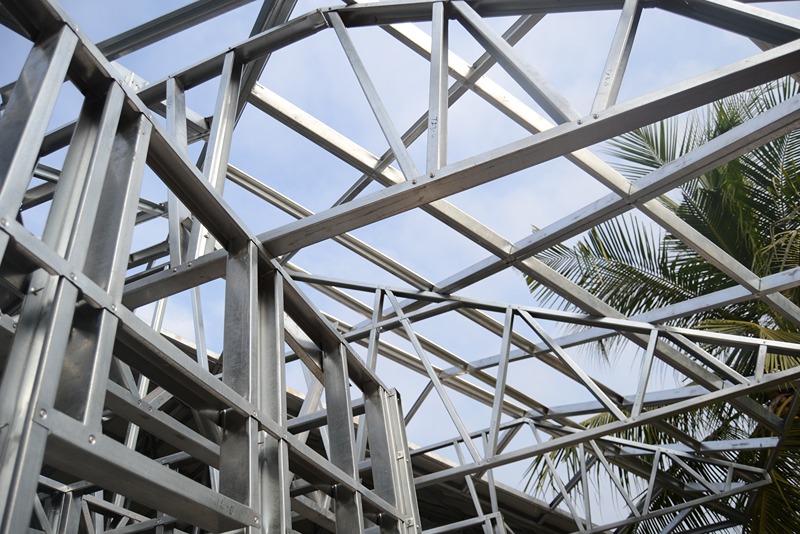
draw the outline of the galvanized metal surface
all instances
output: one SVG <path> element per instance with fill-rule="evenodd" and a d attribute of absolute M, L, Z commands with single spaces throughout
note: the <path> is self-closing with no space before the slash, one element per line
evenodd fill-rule
<path fill-rule="evenodd" d="M 665 517 L 664 533 L 680 529 L 691 513 L 705 513 L 714 529 L 733 528 L 745 522 L 753 496 L 772 482 L 769 475 L 800 402 L 777 414 L 757 400 L 759 393 L 793 387 L 800 378 L 800 366 L 774 373 L 765 368 L 767 353 L 799 356 L 800 345 L 670 326 L 669 320 L 757 298 L 790 323 L 800 326 L 800 309 L 780 292 L 800 285 L 800 267 L 761 278 L 661 204 L 657 197 L 798 127 L 800 97 L 791 98 L 633 183 L 592 152 L 593 144 L 799 71 L 800 21 L 732 0 L 532 2 L 463 0 L 358 2 L 305 12 L 292 0 L 266 0 L 239 41 L 150 84 L 115 61 L 251 3 L 197 1 L 95 44 L 62 7 L 49 0 L 0 0 L 0 24 L 33 43 L 19 75 L 3 88 L 0 124 L 0 532 L 198 532 L 606 532 L 655 517 Z M 535 258 L 536 254 L 631 210 L 681 239 L 732 281 L 728 289 L 627 317 Z M 640 22 L 646 10 L 671 12 L 754 40 L 765 51 L 626 101 L 619 96 Z M 563 158 L 608 192 L 515 242 L 456 207 L 453 196 Z M 384 154 L 376 154 L 271 89 L 269 57 L 311 43 L 325 33 L 340 47 L 361 90 Z M 574 106 L 516 45 L 543 19 L 557 13 L 614 11 L 615 26 L 596 93 L 586 111 Z M 282 124 L 352 170 L 352 183 L 333 204 L 314 213 L 305 206 L 325 176 L 308 177 L 303 198 L 292 199 L 270 183 L 271 167 L 240 168 L 237 161 L 249 148 L 236 126 L 254 116 Z M 360 238 L 361 232 L 420 210 L 481 253 L 438 282 L 379 249 L 392 241 Z M 363 29 L 385 33 L 428 61 L 424 113 L 404 131 L 354 36 Z M 465 95 L 483 100 L 527 133 L 519 139 L 451 162 L 452 108 Z M 727 402 L 770 436 L 726 441 L 687 435 L 665 421 L 668 417 Z M 512 269 L 529 276 L 584 311 L 572 314 L 531 304 L 520 276 L 518 300 L 498 303 L 469 290 Z M 605 383 L 572 349 L 618 333 L 630 342 L 623 391 Z M 520 476 L 531 460 L 543 455 L 554 484 L 545 503 L 508 485 L 508 464 Z M 744 348 L 758 354 L 754 374 L 744 377 L 708 351 L 709 347 Z M 48 125 L 67 86 L 81 93 L 76 121 L 51 130 Z M 439 428 L 415 434 L 429 441 L 410 446 L 406 431 L 436 403 L 449 438 Z M 470 336 L 465 327 L 493 340 L 497 352 L 478 356 L 449 349 Z M 636 443 L 618 433 L 652 424 L 675 438 L 675 443 Z M 343 278 L 325 266 L 349 261 L 373 265 L 380 277 Z M 472 36 L 483 52 L 474 62 L 463 61 L 451 47 L 457 32 Z M 264 227 L 253 227 L 241 195 L 282 215 Z M 564 391 L 558 402 L 542 398 L 543 382 L 524 365 L 534 363 Z M 306 269 L 309 251 L 329 242 L 348 250 Z M 207 118 L 189 107 L 205 82 L 216 86 Z M 669 368 L 684 383 L 657 390 L 654 365 Z M 578 462 L 558 468 L 547 454 L 576 446 Z M 758 465 L 740 461 L 736 451 L 769 450 Z M 447 264 L 448 244 L 417 251 Z M 189 316 L 187 332 L 169 333 L 181 308 Z M 608 422 L 589 428 L 579 423 L 585 416 L 606 414 Z M 653 504 L 664 491 L 675 497 L 669 508 Z M 497 16 L 518 16 L 501 35 Z M 218 323 L 209 322 L 209 302 L 219 302 Z M 619 468 L 639 480 L 638 488 L 620 480 Z M 502 85 L 486 74 L 502 68 Z M 583 326 L 565 334 L 555 324 Z M 152 220 L 163 223 L 152 240 Z M 591 481 L 596 468 L 605 487 Z"/>

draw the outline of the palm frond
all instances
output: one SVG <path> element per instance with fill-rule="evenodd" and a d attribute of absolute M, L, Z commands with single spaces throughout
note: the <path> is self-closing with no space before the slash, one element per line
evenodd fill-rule
<path fill-rule="evenodd" d="M 800 266 L 800 130 L 795 130 L 750 151 L 745 155 L 683 184 L 678 193 L 659 199 L 680 218 L 760 277 Z M 571 247 L 560 245 L 537 255 L 540 260 L 624 314 L 631 315 L 727 288 L 735 283 L 679 238 L 626 214 L 597 226 Z M 634 181 L 800 92 L 800 86 L 790 78 L 714 103 L 698 113 L 640 128 L 609 142 L 607 153 L 615 159 L 615 168 Z M 732 497 L 728 504 L 753 513 L 745 532 L 800 532 L 800 425 L 787 420 L 789 429 L 770 474 L 774 482 L 755 493 Z M 681 318 L 677 323 L 714 332 L 796 343 L 800 343 L 800 327 L 757 298 Z M 720 403 L 668 419 L 665 423 L 697 439 L 725 440 L 773 435 L 728 403 Z M 652 465 L 652 455 L 621 461 L 613 453 L 613 443 L 605 442 L 612 465 L 627 488 L 633 488 Z M 755 373 L 757 350 L 719 347 L 710 349 L 714 355 L 747 377 Z M 646 443 L 673 443 L 675 438 L 665 426 L 642 425 L 616 434 L 615 438 Z M 528 489 L 542 492 L 554 482 L 542 455 L 534 460 L 526 473 Z M 712 508 L 698 507 L 681 524 L 686 529 L 705 527 L 722 517 Z M 764 372 L 771 373 L 799 366 L 800 358 L 768 352 Z M 580 462 L 578 449 L 568 448 L 550 453 L 546 458 L 575 472 Z M 771 451 L 749 450 L 722 456 L 747 465 L 763 466 Z M 629 526 L 621 532 L 660 532 L 673 517 L 669 514 Z M 554 291 L 529 280 L 532 293 L 543 302 L 570 308 Z M 681 496 L 662 487 L 653 499 L 651 508 L 663 508 L 684 502 Z M 751 397 L 774 410 L 775 399 L 795 395 L 783 390 L 759 393 Z M 712 480 L 720 476 L 713 467 L 699 461 L 691 466 Z M 610 414 L 600 414 L 581 423 L 588 427 L 601 426 L 611 421 Z M 681 481 L 686 474 L 673 466 L 664 467 L 663 475 Z M 781 293 L 800 306 L 800 286 Z"/>
<path fill-rule="evenodd" d="M 606 153 L 626 163 L 617 163 L 615 168 L 630 179 L 636 179 L 646 175 L 694 148 L 695 140 L 693 125 L 682 125 L 679 121 L 672 119 L 649 125 L 632 131 L 610 141 Z"/>
<path fill-rule="evenodd" d="M 562 247 L 551 249 L 536 257 L 623 313 L 632 314 L 696 296 L 686 278 L 692 273 L 683 260 L 677 261 L 663 245 L 663 234 L 630 216 L 621 216 L 594 228 L 573 248 Z M 555 300 L 553 291 L 529 279 L 531 290 L 536 298 L 546 302 Z M 695 271 L 694 276 L 706 276 Z"/>

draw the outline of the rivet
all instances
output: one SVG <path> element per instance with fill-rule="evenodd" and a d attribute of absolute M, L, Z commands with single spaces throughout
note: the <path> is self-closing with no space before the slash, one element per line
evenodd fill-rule
<path fill-rule="evenodd" d="M 116 311 L 117 309 L 116 305 L 112 304 L 110 309 L 112 310 L 110 311 Z"/>
<path fill-rule="evenodd" d="M 579 125 L 580 125 L 584 122 L 582 120 L 578 120 L 577 123 Z"/>
<path fill-rule="evenodd" d="M 42 418 L 46 418 L 47 416 L 47 412 L 43 407 L 39 412 L 39 416 Z"/>
<path fill-rule="evenodd" d="M 412 184 L 416 184 L 417 182 L 417 180 L 416 179 L 412 179 Z"/>
<path fill-rule="evenodd" d="M 0 219 L 0 224 L 2 224 L 4 226 L 8 226 L 8 221 L 5 219 Z"/>
<path fill-rule="evenodd" d="M 429 175 L 430 178 L 434 178 L 435 177 L 435 173 L 433 172 L 432 171 Z"/>
<path fill-rule="evenodd" d="M 74 281 L 77 277 L 75 273 L 70 273 L 70 279 Z"/>
<path fill-rule="evenodd" d="M 597 114 L 593 114 L 593 118 L 596 119 L 600 118 L 599 117 L 599 115 Z"/>
<path fill-rule="evenodd" d="M 254 518 L 254 523 L 257 524 L 259 523 L 259 518 L 257 517 Z"/>
<path fill-rule="evenodd" d="M 177 271 L 177 267 L 173 267 L 172 270 L 173 273 L 176 273 Z"/>
<path fill-rule="evenodd" d="M 192 267 L 192 262 L 188 262 L 188 267 Z"/>
<path fill-rule="evenodd" d="M 95 436 L 93 435 L 89 435 L 88 440 L 89 443 L 91 444 L 95 444 L 96 440 Z"/>

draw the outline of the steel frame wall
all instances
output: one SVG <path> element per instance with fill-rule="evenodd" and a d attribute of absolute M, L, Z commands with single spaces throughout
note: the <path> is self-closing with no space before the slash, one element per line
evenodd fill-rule
<path fill-rule="evenodd" d="M 800 22 L 734 0 L 437 1 L 401 0 L 347 5 L 294 15 L 294 0 L 265 0 L 248 40 L 153 84 L 138 84 L 111 61 L 249 2 L 201 0 L 94 45 L 59 6 L 49 0 L 0 0 L 0 23 L 34 42 L 18 81 L 4 88 L 0 136 L 0 272 L 3 281 L 0 362 L 0 532 L 291 531 L 302 520 L 338 532 L 449 532 L 478 527 L 489 533 L 513 531 L 493 469 L 578 445 L 580 464 L 565 476 L 551 465 L 558 496 L 549 504 L 518 494 L 531 508 L 519 523 L 541 532 L 600 532 L 663 516 L 669 533 L 697 509 L 717 520 L 708 531 L 740 525 L 751 511 L 733 508 L 734 496 L 753 495 L 771 482 L 768 472 L 798 411 L 797 397 L 783 418 L 769 410 L 752 395 L 797 383 L 800 367 L 772 374 L 763 368 L 767 353 L 800 356 L 800 345 L 671 327 L 669 320 L 755 298 L 799 326 L 800 309 L 780 292 L 800 284 L 798 267 L 761 279 L 659 203 L 657 196 L 798 127 L 800 97 L 794 97 L 641 179 L 631 183 L 586 148 L 615 136 L 799 71 Z M 736 283 L 728 289 L 628 318 L 536 259 L 535 254 L 629 210 L 636 210 L 681 239 Z M 322 31 L 335 32 L 387 141 L 388 151 L 377 157 L 257 82 L 271 53 Z M 627 102 L 615 103 L 642 8 L 664 9 L 749 37 L 764 51 L 750 58 Z M 363 173 L 332 208 L 315 214 L 229 162 L 234 126 L 249 103 Z M 610 190 L 608 195 L 513 244 L 443 199 L 554 158 L 566 158 Z M 619 23 L 590 113 L 578 112 L 513 46 L 549 12 L 618 10 Z M 347 233 L 418 207 L 489 252 L 487 258 L 435 283 Z M 430 61 L 430 109 L 401 135 L 350 38 L 351 27 L 378 26 Z M 454 163 L 447 160 L 447 109 L 470 90 L 531 133 L 524 139 Z M 637 391 L 620 394 L 585 372 L 565 350 L 618 333 L 642 348 Z M 457 292 L 512 266 L 585 310 L 582 314 L 468 298 Z M 701 442 L 664 422 L 667 417 L 726 401 L 772 432 L 772 437 Z M 294 252 L 331 239 L 406 283 L 395 287 L 308 273 L 291 261 Z M 501 349 L 496 355 L 469 362 L 415 331 L 416 322 L 453 313 L 496 335 Z M 506 384 L 510 364 L 535 357 L 592 394 L 593 402 L 552 406 Z M 221 195 L 227 179 L 298 220 L 255 235 Z M 450 439 L 409 449 L 404 428 L 432 392 L 439 397 L 459 434 Z M 420 515 L 417 496 L 428 487 L 465 492 L 477 508 L 473 516 L 445 526 Z M 222 277 L 225 285 L 223 357 L 210 354 L 204 343 L 199 286 Z M 608 525 L 593 518 L 588 471 L 599 462 L 630 510 Z M 188 289 L 195 305 L 196 347 L 161 332 L 166 299 Z M 421 395 L 401 408 L 398 394 L 374 372 L 380 357 L 399 363 L 429 380 Z M 45 130 L 66 78 L 85 98 L 76 122 L 49 132 Z M 760 362 L 753 376 L 742 376 L 706 351 L 708 345 L 757 350 Z M 134 227 L 156 216 L 169 219 L 169 235 L 163 246 L 131 252 Z M 487 52 L 471 65 L 448 51 L 448 27 L 459 23 Z M 185 91 L 217 77 L 219 92 L 210 121 L 186 107 Z M 311 384 L 299 410 L 289 408 L 284 362 L 300 359 Z M 484 75 L 497 62 L 550 117 L 544 118 Z M 615 433 L 652 423 L 676 437 L 678 444 L 653 445 L 622 440 Z M 692 385 L 668 391 L 648 390 L 654 358 L 691 380 Z M 307 286 L 364 316 L 353 326 L 325 314 L 303 291 Z M 484 429 L 467 429 L 452 398 L 454 392 L 492 410 Z M 21 212 L 46 202 L 51 202 L 44 233 L 38 238 L 22 223 Z M 170 189 L 164 204 L 139 198 L 146 167 Z M 434 452 L 454 446 L 462 461 L 424 472 L 420 463 Z M 427 134 L 426 168 L 418 169 L 406 146 Z M 646 490 L 640 495 L 619 481 L 612 464 L 640 477 Z M 541 321 L 583 325 L 585 329 L 555 339 Z M 739 463 L 732 451 L 768 449 L 761 465 Z M 494 31 L 486 17 L 519 16 L 503 36 Z M 39 158 L 69 146 L 62 169 L 49 168 Z M 608 414 L 609 423 L 585 429 L 575 421 L 590 414 Z M 650 505 L 665 490 L 679 497 L 680 504 L 663 509 Z M 148 325 L 133 310 L 156 302 L 156 317 Z M 188 159 L 187 143 L 205 142 L 199 165 Z M 385 340 L 387 331 L 407 339 L 412 353 Z M 515 446 L 519 433 L 532 434 L 534 445 Z M 374 294 L 373 305 L 362 303 L 352 293 Z M 430 21 L 431 36 L 408 22 Z M 374 181 L 386 187 L 377 193 L 361 194 Z M 312 432 L 322 444 L 308 445 Z"/>

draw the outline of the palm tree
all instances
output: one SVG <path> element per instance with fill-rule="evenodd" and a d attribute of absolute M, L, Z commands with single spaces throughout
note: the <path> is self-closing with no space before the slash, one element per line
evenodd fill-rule
<path fill-rule="evenodd" d="M 685 184 L 676 195 L 659 199 L 682 219 L 760 277 L 779 272 L 800 264 L 800 130 L 796 130 Z M 622 216 L 595 227 L 572 247 L 561 245 L 541 253 L 538 258 L 628 316 L 716 291 L 734 284 L 731 280 L 677 238 L 631 216 Z M 798 84 L 788 79 L 717 103 L 680 123 L 677 119 L 644 127 L 612 141 L 608 152 L 620 162 L 616 168 L 634 181 L 798 92 Z M 751 501 L 738 503 L 751 509 L 751 519 L 745 530 L 755 532 L 800 532 L 800 451 L 800 431 L 795 424 L 770 474 L 775 482 L 759 491 Z M 674 320 L 681 326 L 782 341 L 800 342 L 800 330 L 764 303 L 755 299 Z M 766 429 L 748 422 L 727 405 L 704 409 L 672 419 L 671 424 L 701 439 L 723 439 L 770 435 Z M 753 375 L 756 363 L 755 351 L 741 350 L 717 353 L 726 363 L 745 376 Z M 640 427 L 622 437 L 653 442 L 675 441 L 656 427 Z M 529 467 L 529 487 L 543 488 L 550 480 L 541 457 Z M 797 358 L 768 354 L 765 372 L 780 371 L 800 364 Z M 781 416 L 792 396 L 783 391 L 758 399 Z M 532 293 L 540 300 L 558 303 L 567 310 L 571 306 L 546 288 L 528 279 Z M 738 453 L 736 462 L 764 465 L 765 452 Z M 667 519 L 661 518 L 629 528 L 631 532 L 659 531 Z M 550 455 L 557 462 L 576 462 L 576 450 L 564 450 Z M 661 492 L 652 505 L 668 506 L 675 503 L 669 492 Z M 699 527 L 710 519 L 698 512 L 688 516 L 688 524 Z M 783 293 L 795 304 L 800 304 L 800 287 Z M 609 422 L 604 414 L 583 422 L 590 427 Z M 597 347 L 604 354 L 609 348 L 608 341 Z M 633 483 L 629 474 L 621 469 L 628 483 Z"/>

